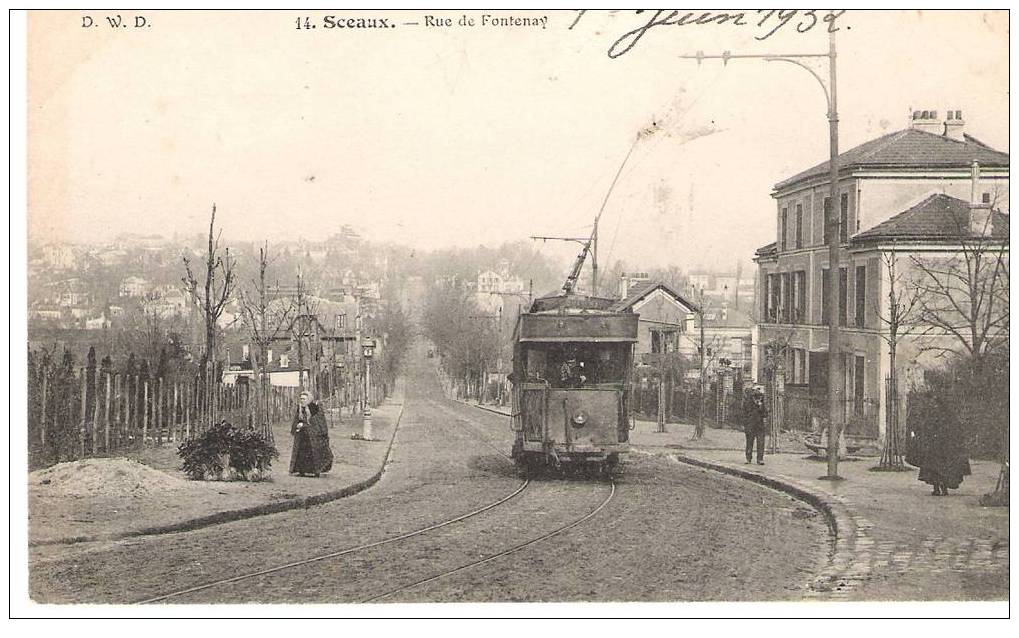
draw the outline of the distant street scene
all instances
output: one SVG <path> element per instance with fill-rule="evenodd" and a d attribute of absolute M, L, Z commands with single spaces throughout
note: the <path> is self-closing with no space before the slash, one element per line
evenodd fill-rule
<path fill-rule="evenodd" d="M 26 414 L 13 424 L 25 455 L 27 525 L 25 615 L 74 614 L 72 604 L 135 605 L 158 616 L 165 604 L 364 604 L 334 612 L 387 615 L 390 603 L 769 602 L 786 616 L 813 615 L 809 602 L 1004 601 L 1010 600 L 1008 12 L 678 11 L 408 12 L 147 12 L 110 31 L 112 15 L 77 11 L 29 12 L 27 278 Z M 139 65 L 166 70 L 157 83 L 112 84 Z M 123 128 L 117 137 L 96 135 L 113 117 Z M 223 40 L 206 36 L 230 17 Z M 62 71 L 63 50 L 81 66 Z"/>

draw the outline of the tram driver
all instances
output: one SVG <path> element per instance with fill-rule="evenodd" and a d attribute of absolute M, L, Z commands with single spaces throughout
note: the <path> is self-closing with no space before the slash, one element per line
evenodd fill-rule
<path fill-rule="evenodd" d="M 571 345 L 566 348 L 559 373 L 560 387 L 575 388 L 581 387 L 587 380 L 584 367 L 584 361 L 579 358 L 576 346 Z"/>

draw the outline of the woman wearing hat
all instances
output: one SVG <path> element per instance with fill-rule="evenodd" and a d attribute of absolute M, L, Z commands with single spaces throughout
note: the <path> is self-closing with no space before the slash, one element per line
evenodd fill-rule
<path fill-rule="evenodd" d="M 333 457 L 329 444 L 328 429 L 323 412 L 309 391 L 303 391 L 300 395 L 300 403 L 292 426 L 293 444 L 289 473 L 304 476 L 309 475 L 316 476 L 331 469 Z"/>

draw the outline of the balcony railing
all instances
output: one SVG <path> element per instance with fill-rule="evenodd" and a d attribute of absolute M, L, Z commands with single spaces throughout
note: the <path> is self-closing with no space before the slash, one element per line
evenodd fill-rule
<path fill-rule="evenodd" d="M 806 314 L 804 310 L 799 308 L 793 308 L 789 309 L 783 308 L 769 308 L 764 318 L 764 323 L 788 324 L 806 324 Z"/>

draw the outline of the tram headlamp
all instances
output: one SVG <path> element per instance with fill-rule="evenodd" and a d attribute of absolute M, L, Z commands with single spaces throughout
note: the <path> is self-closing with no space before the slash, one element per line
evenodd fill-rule
<path fill-rule="evenodd" d="M 587 413 L 583 410 L 579 410 L 573 415 L 572 420 L 576 427 L 581 427 L 587 423 L 589 417 Z"/>

